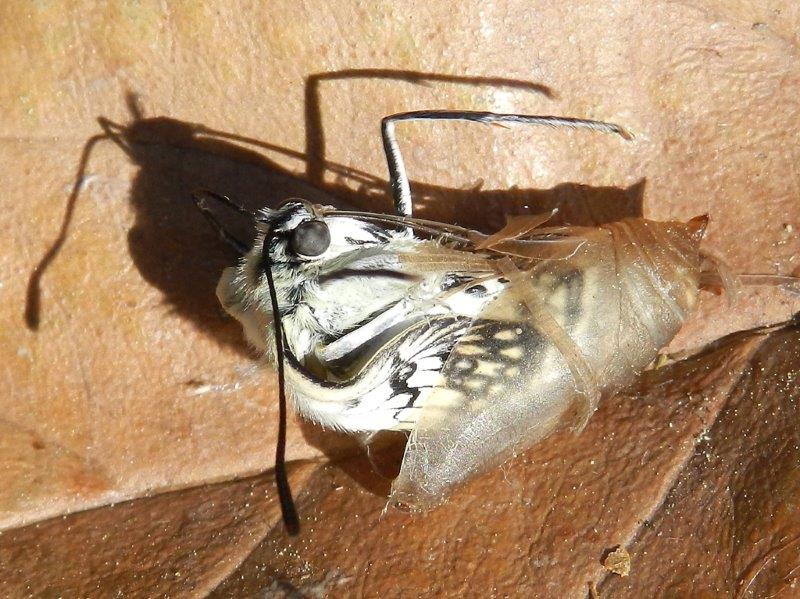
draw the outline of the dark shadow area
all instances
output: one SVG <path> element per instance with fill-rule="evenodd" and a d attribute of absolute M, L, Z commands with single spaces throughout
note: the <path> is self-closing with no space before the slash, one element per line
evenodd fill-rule
<path fill-rule="evenodd" d="M 377 212 L 390 210 L 391 204 L 386 179 L 327 160 L 322 125 L 321 86 L 352 79 L 381 79 L 428 86 L 435 83 L 514 88 L 553 97 L 553 93 L 544 86 L 517 80 L 482 77 L 467 77 L 369 69 L 316 74 L 309 77 L 306 86 L 306 152 L 300 152 L 265 142 L 166 117 L 145 117 L 133 93 L 127 98 L 132 120 L 124 126 L 99 117 L 102 133 L 91 138 L 84 147 L 71 194 L 67 200 L 61 232 L 30 277 L 25 314 L 29 328 L 36 330 L 40 320 L 40 283 L 68 235 L 70 223 L 89 165 L 91 151 L 99 141 L 110 140 L 139 168 L 129 190 L 136 221 L 128 234 L 129 253 L 143 278 L 163 293 L 165 305 L 221 344 L 248 353 L 239 324 L 224 316 L 214 293 L 222 269 L 235 263 L 237 257 L 218 237 L 195 206 L 190 192 L 201 187 L 230 197 L 250 210 L 277 206 L 289 197 L 301 197 L 313 202 Z M 551 189 L 458 189 L 412 182 L 417 216 L 434 219 L 448 217 L 458 224 L 490 231 L 503 227 L 505 214 L 537 213 L 557 207 L 561 210 L 552 224 L 563 222 L 589 225 L 642 214 L 644 180 L 626 189 L 608 187 L 596 188 L 566 182 Z M 252 238 L 251 224 L 218 212 L 233 233 L 246 242 Z M 304 431 L 311 444 L 334 456 L 329 434 L 312 427 Z M 304 173 L 295 174 L 266 155 L 284 155 L 305 164 Z M 359 484 L 378 493 L 388 488 L 383 478 L 371 481 L 359 475 Z"/>
<path fill-rule="evenodd" d="M 595 225 L 631 216 L 641 216 L 645 183 L 644 179 L 626 189 L 614 187 L 593 187 L 571 183 L 562 184 L 550 189 L 525 189 L 521 188 L 490 190 L 466 187 L 452 188 L 413 181 L 413 173 L 409 173 L 415 201 L 415 216 L 439 221 L 446 215 L 449 222 L 486 231 L 494 231 L 505 225 L 505 215 L 543 212 L 558 207 L 560 212 L 549 224 Z M 362 172 L 348 173 L 345 167 L 328 161 L 324 153 L 326 148 L 322 113 L 324 88 L 339 82 L 362 79 L 373 80 L 388 80 L 419 85 L 450 84 L 518 90 L 541 95 L 549 99 L 557 99 L 556 93 L 547 86 L 521 80 L 497 77 L 472 77 L 423 73 L 401 70 L 371 69 L 353 69 L 310 75 L 306 81 L 305 94 L 306 146 L 306 181 L 352 206 L 367 211 L 391 211 L 392 203 L 388 191 L 388 181 Z M 353 180 L 359 185 L 354 192 L 352 186 L 326 183 L 325 177 L 328 172 Z M 486 128 L 486 135 L 497 135 L 497 131 Z M 591 143 L 591 135 L 587 135 L 586 144 Z M 379 135 L 376 121 L 375 136 Z M 459 105 L 446 108 L 464 108 Z"/>
<path fill-rule="evenodd" d="M 306 84 L 306 152 L 300 152 L 257 140 L 166 117 L 144 117 L 133 93 L 126 98 L 132 119 L 126 126 L 98 118 L 103 134 L 93 136 L 84 147 L 64 215 L 61 232 L 30 277 L 25 312 L 26 323 L 34 331 L 40 323 L 40 281 L 64 243 L 88 167 L 92 149 L 102 140 L 112 140 L 139 169 L 129 192 L 137 220 L 129 233 L 130 254 L 143 277 L 164 293 L 168 306 L 225 344 L 245 350 L 239 331 L 221 317 L 214 291 L 222 268 L 234 263 L 236 256 L 221 243 L 195 208 L 189 193 L 201 187 L 229 196 L 251 210 L 276 206 L 289 197 L 302 197 L 312 201 L 372 211 L 390 211 L 391 204 L 385 179 L 326 160 L 322 121 L 321 85 L 356 79 L 379 79 L 422 85 L 439 83 L 518 89 L 552 98 L 554 94 L 545 86 L 513 79 L 489 77 L 468 77 L 378 69 L 357 69 L 310 75 Z M 536 212 L 559 206 L 563 211 L 554 221 L 588 224 L 641 214 L 642 184 L 626 190 L 565 184 L 549 190 L 521 189 L 498 190 L 456 189 L 413 182 L 418 217 L 435 218 L 443 211 L 458 215 L 458 224 L 489 230 L 503 226 L 505 214 Z M 268 158 L 266 151 L 294 158 L 305 164 L 305 175 L 297 175 Z M 245 241 L 252 236 L 247 223 L 225 222 Z M 335 181 L 325 181 L 325 174 L 332 174 Z"/>
<path fill-rule="evenodd" d="M 162 292 L 167 305 L 224 344 L 246 352 L 246 346 L 238 326 L 223 316 L 215 295 L 215 288 L 222 269 L 235 263 L 237 257 L 213 232 L 194 205 L 190 192 L 198 188 L 207 188 L 230 196 L 250 210 L 279 204 L 287 198 L 299 196 L 321 203 L 331 203 L 331 198 L 245 144 L 255 145 L 292 155 L 292 151 L 236 136 L 228 136 L 199 125 L 165 117 L 143 118 L 133 95 L 128 100 L 133 118 L 128 125 L 120 125 L 103 118 L 97 119 L 104 133 L 91 138 L 84 147 L 73 188 L 68 198 L 60 233 L 29 279 L 25 316 L 29 328 L 37 330 L 40 318 L 40 287 L 42 278 L 64 244 L 88 167 L 91 151 L 99 141 L 109 140 L 116 144 L 139 169 L 130 189 L 130 201 L 137 219 L 128 234 L 130 254 L 142 277 Z M 251 223 L 229 219 L 230 215 L 221 213 L 221 218 L 238 236 L 249 241 L 252 236 Z"/>
<path fill-rule="evenodd" d="M 557 208 L 558 212 L 547 222 L 547 226 L 564 224 L 590 226 L 617 221 L 627 217 L 641 217 L 646 180 L 642 179 L 628 188 L 606 187 L 595 187 L 572 183 L 564 183 L 549 189 L 528 189 L 516 188 L 500 190 L 466 189 L 451 189 L 428 185 L 412 184 L 415 194 L 415 216 L 429 218 L 437 213 L 441 214 L 443 206 L 452 218 L 448 219 L 456 224 L 488 232 L 495 232 L 506 225 L 506 215 L 537 214 Z"/>
<path fill-rule="evenodd" d="M 323 428 L 317 424 L 306 421 L 298 420 L 302 433 L 307 442 L 325 454 L 358 485 L 368 492 L 382 498 L 387 498 L 393 481 L 399 473 L 408 436 L 401 432 L 382 431 L 369 440 Z"/>

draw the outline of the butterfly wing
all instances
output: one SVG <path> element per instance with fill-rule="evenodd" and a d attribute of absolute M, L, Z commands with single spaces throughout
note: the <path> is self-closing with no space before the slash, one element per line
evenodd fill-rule
<path fill-rule="evenodd" d="M 579 305 L 591 291 L 581 270 L 581 259 L 589 257 L 578 246 L 570 257 L 540 262 L 529 270 L 519 270 L 508 256 L 496 261 L 498 274 L 508 280 L 505 290 L 486 306 L 454 347 L 442 369 L 440 383 L 421 399 L 422 409 L 409 439 L 400 473 L 393 485 L 391 500 L 412 508 L 425 509 L 440 503 L 454 486 L 473 474 L 498 465 L 516 453 L 528 448 L 565 423 L 582 425 L 594 409 L 599 396 L 594 369 L 574 339 L 579 339 L 583 318 Z M 612 265 L 606 264 L 603 276 L 609 276 Z"/>
<path fill-rule="evenodd" d="M 535 329 L 520 321 L 492 319 L 477 319 L 451 353 L 441 373 L 442 382 L 424 398 L 423 408 L 409 439 L 400 473 L 393 486 L 392 499 L 400 503 L 419 508 L 431 507 L 439 503 L 452 487 L 476 472 L 498 465 L 517 450 L 542 438 L 557 426 L 562 409 L 552 401 L 553 393 L 564 395 L 570 390 L 569 369 L 554 356 L 548 354 L 543 338 Z M 549 384 L 536 388 L 536 378 L 550 378 Z"/>
<path fill-rule="evenodd" d="M 680 328 L 696 300 L 701 271 L 696 223 L 657 223 L 635 218 L 591 229 L 576 227 L 536 231 L 535 239 L 497 241 L 524 245 L 524 251 L 504 252 L 492 262 L 507 282 L 504 291 L 488 302 L 456 344 L 444 364 L 438 385 L 421 398 L 422 409 L 411 434 L 400 474 L 393 486 L 393 500 L 423 509 L 440 503 L 451 487 L 529 447 L 566 423 L 579 430 L 595 409 L 601 391 L 618 389 L 649 364 Z"/>

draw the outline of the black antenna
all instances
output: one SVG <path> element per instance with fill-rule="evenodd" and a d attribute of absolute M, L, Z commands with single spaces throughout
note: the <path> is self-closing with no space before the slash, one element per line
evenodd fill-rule
<path fill-rule="evenodd" d="M 262 253 L 272 307 L 279 391 L 279 413 L 278 434 L 276 443 L 275 472 L 276 483 L 285 527 L 289 535 L 294 536 L 299 533 L 299 520 L 286 473 L 285 456 L 287 420 L 287 404 L 285 390 L 284 356 L 282 330 L 277 296 L 271 270 L 272 264 L 269 249 L 269 245 L 272 238 L 272 231 L 270 227 L 265 235 Z"/>

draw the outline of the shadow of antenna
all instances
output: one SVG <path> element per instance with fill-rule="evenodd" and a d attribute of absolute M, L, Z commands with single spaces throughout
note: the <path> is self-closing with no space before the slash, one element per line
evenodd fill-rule
<path fill-rule="evenodd" d="M 477 87 L 486 86 L 521 90 L 541 94 L 550 99 L 557 97 L 550 88 L 544 85 L 511 78 L 476 76 L 464 76 L 418 72 L 407 70 L 377 69 L 349 69 L 310 75 L 306 80 L 305 92 L 306 150 L 305 155 L 307 163 L 306 177 L 311 184 L 319 187 L 323 186 L 326 167 L 325 152 L 325 141 L 323 132 L 320 90 L 321 84 L 326 81 L 361 79 L 398 81 L 421 85 L 428 85 L 432 83 L 447 83 Z"/>
<path fill-rule="evenodd" d="M 66 240 L 70 225 L 72 221 L 77 201 L 84 184 L 86 170 L 92 150 L 98 142 L 108 138 L 108 134 L 99 134 L 89 138 L 84 145 L 75 176 L 73 185 L 67 200 L 60 230 L 56 238 L 42 257 L 32 272 L 27 285 L 24 318 L 27 327 L 34 331 L 38 330 L 40 324 L 41 308 L 41 279 L 51 263 L 57 256 Z"/>

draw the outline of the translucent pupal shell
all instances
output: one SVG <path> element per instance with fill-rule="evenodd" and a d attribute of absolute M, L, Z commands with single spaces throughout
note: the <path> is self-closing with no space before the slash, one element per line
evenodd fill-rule
<path fill-rule="evenodd" d="M 391 500 L 419 510 L 440 504 L 454 485 L 483 470 L 499 465 L 513 454 L 529 448 L 562 425 L 580 429 L 595 409 L 601 393 L 620 388 L 648 365 L 677 332 L 696 303 L 701 272 L 699 245 L 706 222 L 703 217 L 684 223 L 629 219 L 595 228 L 567 227 L 557 229 L 561 239 L 573 240 L 569 254 L 537 259 L 535 247 L 548 247 L 533 241 L 529 263 L 505 257 L 494 262 L 499 273 L 510 281 L 505 291 L 489 303 L 456 345 L 441 371 L 441 383 L 428 393 L 408 443 L 399 475 L 393 485 Z M 510 254 L 518 257 L 526 252 L 517 250 Z"/>

